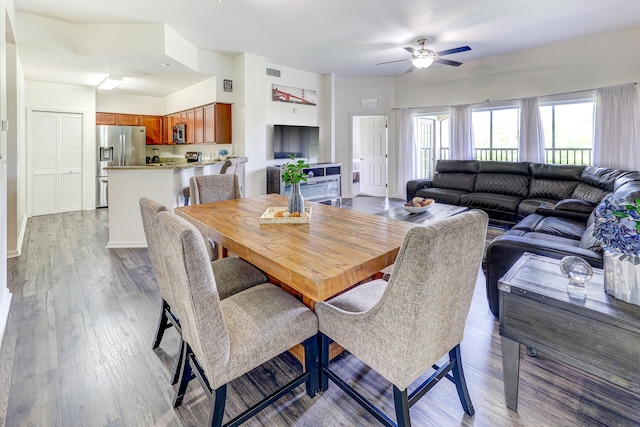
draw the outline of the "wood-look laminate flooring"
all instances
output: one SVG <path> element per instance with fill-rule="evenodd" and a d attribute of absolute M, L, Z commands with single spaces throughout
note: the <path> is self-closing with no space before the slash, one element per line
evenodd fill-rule
<path fill-rule="evenodd" d="M 8 261 L 9 288 L 13 296 L 8 322 L 0 351 L 0 426 L 200 426 L 207 419 L 208 403 L 196 380 L 192 381 L 183 405 L 177 410 L 172 409 L 173 388 L 168 382 L 178 349 L 178 335 L 170 329 L 157 351 L 150 348 L 160 306 L 160 298 L 146 249 L 105 249 L 108 238 L 108 211 L 100 210 L 34 217 L 29 220 L 21 256 Z M 522 355 L 519 412 L 513 412 L 504 406 L 500 341 L 497 323 L 487 308 L 483 277 L 479 277 L 462 347 L 467 382 L 476 413 L 474 417 L 464 415 L 453 384 L 444 380 L 411 409 L 413 426 L 632 426 L 640 424 L 640 397 L 607 383 L 561 365 L 541 354 L 536 359 Z M 301 386 L 245 424 L 249 426 L 376 426 L 377 422 L 333 384 L 326 393 L 310 399 Z M 287 353 L 232 382 L 229 388 L 226 419 L 267 394 L 301 369 L 297 361 Z M 377 374 L 346 352 L 333 362 L 336 369 L 348 375 L 363 392 L 393 414 L 391 386 Z M 373 213 L 396 206 L 403 201 L 377 198 L 359 197 L 345 200 L 342 207 Z"/>

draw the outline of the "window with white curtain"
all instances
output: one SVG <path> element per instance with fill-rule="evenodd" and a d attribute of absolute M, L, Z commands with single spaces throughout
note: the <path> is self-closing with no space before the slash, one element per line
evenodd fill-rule
<path fill-rule="evenodd" d="M 519 108 L 515 107 L 501 107 L 503 108 L 481 109 L 474 109 L 472 112 L 472 118 L 474 135 L 475 157 L 478 160 L 507 161 L 518 161 L 518 139 L 519 117 Z"/>
<path fill-rule="evenodd" d="M 593 129 L 594 101 L 592 99 L 541 103 L 540 110 L 545 138 L 545 163 L 568 164 L 592 165 Z"/>
<path fill-rule="evenodd" d="M 594 120 L 594 100 L 592 90 L 573 93 L 540 97 L 540 110 L 545 138 L 545 162 L 559 164 L 579 164 L 588 165 L 592 164 Z M 478 104 L 472 108 L 472 122 L 474 134 L 475 158 L 479 160 L 508 161 L 518 161 L 519 113 L 518 101 L 504 101 L 490 104 Z M 432 178 L 435 162 L 439 159 L 449 159 L 450 140 L 449 135 L 449 115 L 445 113 L 426 112 L 415 117 L 415 140 L 421 156 L 419 173 L 421 178 Z"/>

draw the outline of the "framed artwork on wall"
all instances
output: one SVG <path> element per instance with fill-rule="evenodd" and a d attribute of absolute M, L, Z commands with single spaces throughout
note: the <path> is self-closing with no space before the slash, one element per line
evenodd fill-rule
<path fill-rule="evenodd" d="M 280 85 L 276 84 L 272 84 L 272 100 L 278 102 L 283 102 L 304 105 L 309 105 L 316 106 L 316 91 Z"/>

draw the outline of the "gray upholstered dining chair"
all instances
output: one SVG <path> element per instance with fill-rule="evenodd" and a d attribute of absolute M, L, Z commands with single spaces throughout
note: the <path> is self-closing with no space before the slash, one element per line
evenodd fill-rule
<path fill-rule="evenodd" d="M 190 184 L 191 204 L 197 204 L 215 202 L 224 200 L 241 199 L 241 191 L 239 185 L 238 176 L 234 174 L 221 174 L 219 175 L 207 175 L 192 177 L 190 179 Z M 214 260 L 218 255 L 218 246 L 213 240 L 208 239 L 210 246 L 208 249 Z"/>
<path fill-rule="evenodd" d="M 275 285 L 267 282 L 237 293 L 223 300 L 219 296 L 216 276 L 209 266 L 205 245 L 197 229 L 184 219 L 164 212 L 158 214 L 159 230 L 163 243 L 163 254 L 168 278 L 174 286 L 184 339 L 187 344 L 185 350 L 185 365 L 174 400 L 174 407 L 181 405 L 188 384 L 193 376 L 197 377 L 211 404 L 209 425 L 221 426 L 225 407 L 227 384 L 232 381 L 300 343 L 305 347 L 306 371 L 275 392 L 231 420 L 225 425 L 239 425 L 293 389 L 306 382 L 307 393 L 314 397 L 319 388 L 317 318 L 312 311 L 293 296 Z"/>
<path fill-rule="evenodd" d="M 182 336 L 179 318 L 173 309 L 176 299 L 171 282 L 167 278 L 166 270 L 162 254 L 164 245 L 158 233 L 157 214 L 161 212 L 167 212 L 167 207 L 148 198 L 143 197 L 139 200 L 139 204 L 152 267 L 155 273 L 162 301 L 161 311 L 152 347 L 157 348 L 160 344 L 166 330 L 172 326 Z M 266 282 L 268 278 L 258 269 L 240 258 L 224 258 L 211 262 L 210 266 L 218 280 L 219 294 L 222 299 L 255 285 Z M 182 360 L 184 343 L 181 337 L 180 352 L 173 372 L 172 385 L 177 382 L 183 366 Z"/>
<path fill-rule="evenodd" d="M 192 177 L 190 179 L 190 189 L 191 203 L 196 204 L 207 203 L 225 200 L 237 199 L 242 198 L 237 175 L 233 174 L 219 174 L 217 175 L 207 175 Z"/>
<path fill-rule="evenodd" d="M 472 417 L 474 411 L 464 378 L 460 347 L 482 257 L 488 220 L 487 214 L 477 210 L 471 210 L 422 227 L 415 227 L 407 233 L 388 281 L 380 279 L 363 284 L 326 302 L 318 302 L 315 307 L 322 339 L 321 390 L 327 390 L 329 378 L 386 426 L 410 426 L 409 408 L 440 380 L 445 377 L 455 383 L 459 397 L 465 412 Z M 328 358 L 329 340 L 335 341 L 382 376 L 393 385 L 397 424 L 386 414 L 369 402 L 356 390 L 338 377 L 330 368 Z M 436 370 L 408 396 L 407 388 L 432 367 Z M 448 352 L 448 360 L 440 366 L 435 365 Z"/>

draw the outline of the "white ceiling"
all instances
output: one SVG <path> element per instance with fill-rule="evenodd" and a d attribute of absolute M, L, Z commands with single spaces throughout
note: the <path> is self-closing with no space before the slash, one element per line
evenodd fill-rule
<path fill-rule="evenodd" d="M 381 65 L 375 63 L 409 58 L 404 46 L 417 47 L 416 39 L 429 38 L 428 48 L 438 51 L 468 45 L 473 50 L 445 57 L 456 61 L 465 62 L 581 37 L 640 25 L 640 0 L 272 0 L 54 0 L 15 0 L 17 18 L 13 30 L 27 80 L 96 86 L 108 73 L 124 76 L 126 83 L 115 91 L 150 96 L 164 96 L 209 77 L 178 61 L 154 44 L 136 49 L 119 42 L 117 34 L 104 35 L 103 43 L 113 42 L 108 49 L 77 48 L 85 30 L 99 31 L 101 24 L 130 24 L 123 33 L 126 37 L 132 29 L 148 30 L 144 24 L 165 24 L 201 53 L 218 52 L 232 57 L 244 52 L 264 57 L 270 63 L 320 74 L 332 73 L 347 77 L 401 76 L 409 66 L 409 62 Z M 175 64 L 172 68 L 160 67 L 161 62 Z"/>

